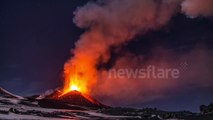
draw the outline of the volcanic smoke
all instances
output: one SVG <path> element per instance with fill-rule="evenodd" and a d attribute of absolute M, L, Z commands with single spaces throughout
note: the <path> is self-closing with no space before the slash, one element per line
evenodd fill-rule
<path fill-rule="evenodd" d="M 118 48 L 124 44 L 126 44 L 132 40 L 138 35 L 142 35 L 149 31 L 157 30 L 163 27 L 170 21 L 171 17 L 182 10 L 182 12 L 194 17 L 199 16 L 208 16 L 213 14 L 212 9 L 195 9 L 198 1 L 202 3 L 202 2 L 206 1 L 211 2 L 211 0 L 193 0 L 128 0 L 99 0 L 95 2 L 89 2 L 82 7 L 78 7 L 74 14 L 75 16 L 73 21 L 78 27 L 83 29 L 87 29 L 87 31 L 81 35 L 79 40 L 75 44 L 75 48 L 72 52 L 73 56 L 65 63 L 64 68 L 64 84 L 63 93 L 66 93 L 72 90 L 77 90 L 83 93 L 91 94 L 101 80 L 99 76 L 103 71 L 97 70 L 97 65 L 101 63 L 108 63 L 111 57 L 110 53 L 111 47 Z M 212 4 L 206 4 L 208 8 L 212 8 Z M 132 54 L 130 56 L 133 58 L 138 57 Z M 126 56 L 130 57 L 127 55 L 121 58 L 127 60 Z M 131 59 L 129 64 L 133 64 Z M 118 59 L 116 63 L 120 62 Z"/>

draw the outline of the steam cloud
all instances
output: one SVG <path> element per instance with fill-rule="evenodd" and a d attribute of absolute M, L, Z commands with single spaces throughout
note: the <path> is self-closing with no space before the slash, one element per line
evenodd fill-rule
<path fill-rule="evenodd" d="M 109 79 L 106 75 L 108 70 L 98 71 L 96 67 L 99 62 L 107 63 L 111 57 L 109 50 L 112 47 L 118 47 L 132 40 L 137 35 L 145 34 L 148 31 L 157 30 L 164 26 L 170 21 L 171 17 L 182 10 L 182 12 L 191 17 L 204 16 L 208 16 L 212 15 L 212 0 L 99 0 L 96 2 L 89 2 L 84 6 L 77 9 L 74 13 L 75 14 L 74 23 L 81 28 L 88 29 L 80 38 L 76 43 L 76 47 L 73 51 L 73 56 L 65 65 L 65 74 L 69 74 L 74 68 L 76 73 L 81 73 L 82 76 L 88 76 L 83 79 L 89 84 L 84 85 L 93 91 L 94 95 L 104 98 L 103 96 L 110 96 L 108 102 L 115 103 L 120 99 L 127 97 L 132 98 L 123 102 L 127 102 L 131 101 L 139 96 L 143 97 L 137 100 L 143 99 L 145 101 L 164 96 L 161 92 L 181 85 L 176 83 L 178 81 L 167 80 L 162 83 L 162 81 L 152 81 L 138 80 L 136 83 L 128 79 Z M 132 68 L 144 65 L 143 60 L 143 56 L 136 56 L 130 53 L 116 61 L 114 68 L 124 67 Z M 172 62 L 164 62 L 168 60 L 157 59 L 157 57 L 148 63 L 161 67 L 171 67 Z M 211 2 L 208 4 L 203 2 Z M 157 60 L 163 60 L 160 62 Z M 162 64 L 155 64 L 160 63 Z"/>

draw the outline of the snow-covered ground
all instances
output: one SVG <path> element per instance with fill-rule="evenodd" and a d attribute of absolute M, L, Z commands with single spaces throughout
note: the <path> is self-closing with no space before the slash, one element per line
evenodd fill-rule
<path fill-rule="evenodd" d="M 98 112 L 98 110 L 92 110 L 88 108 L 81 106 L 77 106 L 78 108 L 82 108 L 82 110 L 77 110 L 59 109 L 43 108 L 39 106 L 38 101 L 34 101 L 29 99 L 18 96 L 11 93 L 2 88 L 0 88 L 0 119 L 18 119 L 43 120 L 49 119 L 54 120 L 62 120 L 67 119 L 82 120 L 92 120 L 96 119 L 115 120 L 126 118 L 137 118 L 134 116 L 130 117 L 132 116 L 113 115 L 109 115 Z"/>
<path fill-rule="evenodd" d="M 22 98 L 9 98 L 1 97 L 0 95 L 0 119 L 25 119 L 44 120 L 48 119 L 55 120 L 63 120 L 70 119 L 79 120 L 83 119 L 83 120 L 103 119 L 110 120 L 126 118 L 131 118 L 128 116 L 129 117 L 123 116 L 116 116 L 108 115 L 96 112 L 96 110 L 74 110 L 58 109 L 54 109 L 42 108 L 37 105 L 37 107 L 34 102 L 33 104 L 36 106 L 34 106 L 23 105 L 21 101 L 25 100 Z"/>
<path fill-rule="evenodd" d="M 27 100 L 26 98 L 17 97 L 17 98 L 9 98 L 0 95 L 0 119 L 6 120 L 4 119 L 13 120 L 23 120 L 21 119 L 28 120 L 79 120 L 137 120 L 141 119 L 144 120 L 148 120 L 147 118 L 151 119 L 160 120 L 164 120 L 163 118 L 158 115 L 158 113 L 152 113 L 148 114 L 143 111 L 139 111 L 136 109 L 130 109 L 130 110 L 123 108 L 118 108 L 104 109 L 106 108 L 98 109 L 94 110 L 80 106 L 77 107 L 82 107 L 82 110 L 75 110 L 61 109 L 43 108 L 39 106 L 38 102 L 34 101 Z M 167 119 L 170 120 L 181 120 L 179 119 Z M 149 111 L 151 110 L 146 110 Z"/>
<path fill-rule="evenodd" d="M 82 120 L 141 120 L 183 120 L 183 118 L 193 118 L 193 120 L 200 120 L 201 117 L 202 119 L 203 120 L 211 120 L 209 119 L 203 119 L 204 117 L 209 118 L 213 118 L 213 114 L 209 114 L 208 116 L 203 116 L 200 114 L 192 113 L 188 111 L 172 112 L 161 111 L 161 110 L 149 108 L 140 109 L 128 108 L 119 108 L 121 107 L 113 108 L 108 107 L 104 108 L 98 107 L 100 109 L 92 109 L 84 106 L 72 105 L 71 105 L 70 109 L 60 109 L 46 108 L 40 107 L 40 105 L 41 101 L 36 99 L 30 98 L 25 98 L 12 94 L 4 89 L 0 88 L 0 120 L 12 120 L 23 120 L 21 119 L 28 120 Z M 47 104 L 51 101 L 46 101 L 45 104 Z M 181 119 L 176 119 L 179 118 Z"/>

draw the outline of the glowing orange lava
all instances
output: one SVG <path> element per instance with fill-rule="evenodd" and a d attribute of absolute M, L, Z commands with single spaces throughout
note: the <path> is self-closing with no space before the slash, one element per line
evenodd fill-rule
<path fill-rule="evenodd" d="M 73 74 L 75 75 L 70 76 L 70 78 L 66 78 L 69 80 L 66 80 L 65 88 L 64 89 L 63 93 L 65 93 L 76 90 L 77 91 L 81 92 L 82 93 L 87 93 L 86 83 L 84 83 L 84 80 L 80 79 L 78 79 L 77 75 Z"/>
<path fill-rule="evenodd" d="M 88 53 L 85 53 L 88 51 L 84 51 L 81 53 L 75 54 L 75 57 L 72 58 L 65 63 L 64 68 L 64 79 L 63 94 L 65 94 L 71 91 L 76 90 L 84 94 L 90 94 L 92 90 L 92 88 L 96 85 L 97 77 L 98 77 L 96 67 L 96 61 L 94 60 L 93 59 L 92 55 Z"/>
<path fill-rule="evenodd" d="M 71 85 L 70 90 L 73 91 L 73 90 L 80 91 L 80 89 L 78 88 L 79 87 L 75 85 Z"/>

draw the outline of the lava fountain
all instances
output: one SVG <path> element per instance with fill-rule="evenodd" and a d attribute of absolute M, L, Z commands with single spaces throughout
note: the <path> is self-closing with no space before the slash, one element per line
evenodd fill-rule
<path fill-rule="evenodd" d="M 80 92 L 84 94 L 90 94 L 92 87 L 95 83 L 97 74 L 96 74 L 97 72 L 95 66 L 92 66 L 93 64 L 88 58 L 87 56 L 82 56 L 76 60 L 77 55 L 73 58 L 72 58 L 65 63 L 64 68 L 64 81 L 63 94 L 65 94 L 71 91 L 76 91 Z M 80 54 L 75 54 L 78 55 Z"/>

